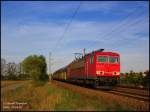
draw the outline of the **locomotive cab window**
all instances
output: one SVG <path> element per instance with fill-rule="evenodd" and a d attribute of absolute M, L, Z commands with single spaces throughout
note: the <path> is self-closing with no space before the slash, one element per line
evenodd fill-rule
<path fill-rule="evenodd" d="M 117 57 L 109 57 L 109 62 L 112 63 L 118 63 L 119 62 L 119 58 Z"/>
<path fill-rule="evenodd" d="M 102 62 L 103 63 L 107 62 L 108 58 L 107 56 L 98 56 L 97 59 L 98 62 Z"/>

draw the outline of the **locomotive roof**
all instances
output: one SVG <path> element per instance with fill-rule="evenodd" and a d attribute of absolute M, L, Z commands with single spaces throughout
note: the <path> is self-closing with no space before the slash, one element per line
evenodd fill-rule
<path fill-rule="evenodd" d="M 119 56 L 119 54 L 115 52 L 106 52 L 98 51 L 95 51 L 91 52 L 85 55 L 86 56 L 93 54 L 96 54 L 94 53 L 98 54 L 102 54 L 111 55 L 115 55 Z"/>
<path fill-rule="evenodd" d="M 95 53 L 99 54 L 112 55 L 119 56 L 119 54 L 115 52 L 97 52 Z"/>

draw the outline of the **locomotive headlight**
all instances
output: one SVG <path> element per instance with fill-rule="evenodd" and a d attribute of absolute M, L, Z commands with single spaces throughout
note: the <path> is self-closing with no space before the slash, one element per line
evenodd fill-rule
<path fill-rule="evenodd" d="M 120 75 L 120 72 L 117 72 L 117 75 Z"/>
<path fill-rule="evenodd" d="M 119 75 L 121 73 L 119 72 L 113 72 L 113 75 Z"/>
<path fill-rule="evenodd" d="M 96 71 L 96 74 L 100 74 L 103 75 L 104 73 L 104 71 Z"/>
<path fill-rule="evenodd" d="M 100 71 L 96 71 L 96 74 L 100 74 Z"/>
<path fill-rule="evenodd" d="M 113 75 L 116 75 L 116 72 L 113 72 Z"/>
<path fill-rule="evenodd" d="M 100 71 L 100 74 L 103 75 L 104 75 L 104 71 Z"/>

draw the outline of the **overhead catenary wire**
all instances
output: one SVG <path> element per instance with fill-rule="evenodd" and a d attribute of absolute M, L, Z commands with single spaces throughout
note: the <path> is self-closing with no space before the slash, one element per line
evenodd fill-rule
<path fill-rule="evenodd" d="M 54 52 L 58 51 L 56 49 L 61 45 L 59 44 L 64 37 L 68 29 L 72 22 L 78 11 L 83 3 L 81 1 L 80 3 L 74 12 L 74 14 L 72 16 L 70 21 L 67 25 L 62 35 L 58 40 L 55 47 L 54 46 L 55 51 Z M 126 19 L 124 20 L 126 20 L 130 17 L 133 12 L 137 11 L 138 8 L 136 7 L 134 11 L 129 14 L 125 17 Z M 114 27 L 111 32 L 108 33 L 110 34 L 113 30 L 114 32 Z M 122 23 L 118 25 L 118 26 L 122 25 Z M 108 35 L 109 34 L 107 34 L 106 34 L 103 36 Z M 123 22 L 124 24 L 124 21 Z M 125 22 L 125 24 L 126 24 L 126 23 Z M 89 46 L 88 45 L 88 47 L 89 47 Z"/>
<path fill-rule="evenodd" d="M 59 44 L 64 37 L 67 31 L 73 20 L 81 6 L 81 4 L 84 4 L 80 2 L 80 3 L 74 12 L 69 23 L 67 25 L 62 35 L 58 40 L 55 47 L 54 46 L 55 51 L 54 52 L 58 51 L 56 49 L 61 45 Z M 138 8 L 136 7 L 134 11 L 129 14 L 125 17 L 126 19 L 125 20 L 126 20 L 130 17 L 133 12 L 137 11 Z M 114 27 L 110 33 L 109 31 L 109 33 L 104 35 L 104 36 L 110 34 L 111 34 L 112 31 L 114 31 Z M 118 26 L 122 25 L 126 24 L 126 22 L 125 24 L 123 20 L 123 24 L 122 23 L 121 21 L 121 25 L 120 23 Z M 118 28 L 119 27 L 117 27 L 117 28 Z M 88 47 L 89 47 L 89 46 L 88 45 Z"/>
<path fill-rule="evenodd" d="M 54 50 L 53 52 L 56 52 L 56 50 L 60 45 L 61 40 L 65 37 L 65 35 L 67 32 L 70 26 L 73 21 L 73 20 L 77 14 L 77 13 L 79 10 L 82 4 L 82 2 L 80 1 L 78 6 L 75 10 L 72 16 L 71 17 L 70 21 L 69 21 L 64 30 L 64 31 L 60 37 L 56 42 L 56 46 L 55 44 L 53 51 Z"/>
<path fill-rule="evenodd" d="M 141 24 L 139 23 L 144 21 L 142 21 L 143 19 L 143 17 L 142 17 L 138 19 L 129 25 L 132 26 L 129 28 L 131 28 L 135 25 Z M 122 32 L 122 30 L 126 31 L 128 29 L 125 28 L 120 30 L 118 30 L 120 31 L 116 33 L 118 33 Z M 131 42 L 135 42 L 130 40 L 132 39 L 128 40 L 126 39 L 126 43 L 130 44 L 128 43 Z M 119 40 L 115 40 L 118 41 L 119 44 L 123 39 L 121 37 Z M 113 46 L 118 46 L 118 44 L 113 44 L 115 45 Z M 134 40 L 136 38 L 131 38 Z M 123 44 L 120 45 L 123 46 Z M 115 43 L 115 41 L 113 42 Z M 112 33 L 112 35 L 113 35 L 113 34 Z"/>
<path fill-rule="evenodd" d="M 118 33 L 119 34 L 123 32 L 121 31 L 126 31 L 128 26 L 130 28 L 131 28 L 135 25 L 139 24 L 141 21 L 142 19 L 143 21 L 143 17 L 141 17 L 135 20 L 136 21 L 129 23 L 131 24 L 128 24 L 125 26 L 121 28 L 116 31 L 115 32 L 117 33 L 112 32 L 111 35 L 112 38 L 114 34 Z M 105 38 L 103 39 L 107 40 L 110 39 L 110 35 L 109 35 Z M 116 40 L 119 41 L 123 40 L 122 39 L 121 37 L 120 40 Z M 118 44 L 114 44 L 113 46 L 117 45 Z M 130 41 L 129 39 L 128 41 Z M 115 41 L 114 40 L 114 42 L 115 42 Z"/>
<path fill-rule="evenodd" d="M 128 14 L 125 18 L 125 20 L 124 20 L 118 25 L 116 26 L 118 27 L 112 28 L 112 30 L 110 32 L 106 33 L 102 36 L 101 35 L 102 40 L 103 38 L 105 39 L 110 39 L 108 38 L 109 36 L 109 35 L 115 32 L 116 32 L 121 29 L 125 26 L 125 28 L 128 24 L 130 20 L 130 18 L 136 14 L 135 12 L 138 10 L 138 7 L 136 7 L 135 10 Z M 94 44 L 95 43 L 91 44 L 85 48 L 88 48 Z M 140 10 L 140 13 L 137 15 L 143 14 L 144 11 L 141 12 Z M 98 38 L 97 41 L 99 40 Z M 108 37 L 106 37 L 106 36 L 107 36 Z M 104 38 L 104 37 L 105 37 L 105 38 Z"/>
<path fill-rule="evenodd" d="M 51 50 L 52 53 L 56 52 L 58 47 L 60 46 L 60 43 L 65 36 L 65 35 L 67 32 L 70 26 L 73 21 L 73 20 L 77 14 L 77 13 L 80 8 L 82 4 L 81 0 L 79 3 L 79 4 L 73 13 L 73 15 L 72 15 L 70 20 L 66 26 L 63 33 L 62 34 L 58 40 L 57 39 L 55 46 L 54 44 L 54 49 Z"/>
<path fill-rule="evenodd" d="M 134 12 L 136 12 L 138 10 L 138 7 L 135 8 L 134 11 L 131 12 L 131 13 L 128 14 L 125 18 L 125 20 L 122 22 L 118 26 L 112 29 L 111 31 L 105 34 L 105 33 L 103 37 L 107 36 L 108 35 L 114 32 L 114 31 L 117 31 L 117 29 L 120 29 L 120 27 L 121 27 L 127 24 L 130 19 L 129 17 L 133 16 Z M 71 19 L 70 23 L 67 25 L 66 30 L 64 31 L 63 36 L 60 38 L 60 41 L 57 42 L 58 43 L 61 41 L 62 38 L 64 37 L 64 34 L 66 33 L 66 30 L 68 30 L 69 26 L 71 23 L 73 19 Z M 80 4 L 76 10 L 74 14 L 72 17 L 74 17 L 78 10 L 79 10 L 80 7 L 81 7 Z M 88 48 L 89 46 L 85 48 Z M 56 48 L 55 51 L 56 51 Z M 56 45 L 57 45 L 57 44 Z M 59 46 L 59 45 L 58 45 Z M 91 46 L 91 45 L 90 45 Z"/>

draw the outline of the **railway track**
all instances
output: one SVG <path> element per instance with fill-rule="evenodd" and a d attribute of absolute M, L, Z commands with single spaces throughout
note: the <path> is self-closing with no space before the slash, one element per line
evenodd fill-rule
<path fill-rule="evenodd" d="M 90 86 L 83 87 L 86 88 L 87 88 L 98 91 L 102 91 L 103 92 L 112 94 L 117 95 L 123 96 L 136 99 L 136 100 L 149 102 L 149 90 L 147 89 L 140 88 L 136 88 L 125 86 L 119 86 L 121 85 L 117 86 L 113 88 L 109 89 L 111 88 L 108 88 L 106 89 L 102 87 L 98 88 L 94 89 L 96 88 L 91 88 Z M 78 84 L 72 84 L 78 86 L 82 87 L 84 86 L 82 86 Z M 67 83 L 70 84 L 72 83 Z"/>
<path fill-rule="evenodd" d="M 113 88 L 109 88 L 109 86 L 105 91 L 105 86 L 104 88 L 102 87 L 96 89 L 96 90 L 106 92 L 104 93 L 109 93 L 113 94 L 127 97 L 136 99 L 142 101 L 147 101 L 148 103 L 149 99 L 149 90 L 145 88 L 139 88 L 137 87 L 133 88 L 135 87 L 125 86 L 119 85 Z M 94 90 L 95 90 L 95 89 L 88 86 L 88 87 L 85 88 L 90 88 Z M 80 86 L 82 87 L 84 86 L 78 85 L 76 86 Z"/>
<path fill-rule="evenodd" d="M 116 95 L 127 96 L 125 97 L 130 97 L 143 101 L 149 101 L 149 91 L 147 90 L 139 89 L 135 88 L 125 87 L 118 86 L 112 89 L 113 90 L 105 91 L 106 92 L 111 93 Z"/>
<path fill-rule="evenodd" d="M 148 90 L 149 88 L 148 87 L 138 86 L 139 87 L 135 86 L 131 86 L 127 85 L 118 84 L 117 87 L 125 88 L 129 88 L 142 90 Z"/>

